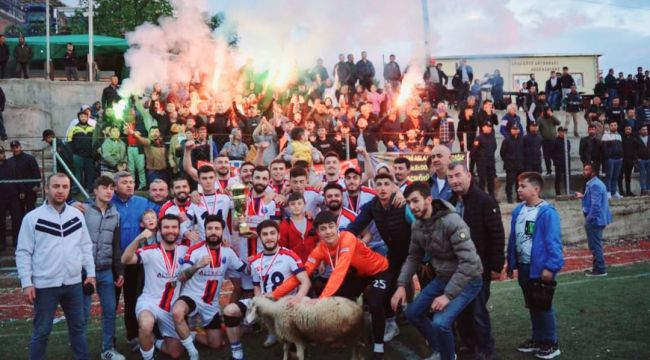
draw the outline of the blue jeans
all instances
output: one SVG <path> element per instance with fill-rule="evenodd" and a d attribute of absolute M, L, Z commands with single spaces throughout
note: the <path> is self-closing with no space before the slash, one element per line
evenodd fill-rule
<path fill-rule="evenodd" d="M 605 184 L 607 189 L 613 197 L 618 192 L 618 179 L 620 175 L 622 167 L 623 159 L 607 159 L 607 171 Z"/>
<path fill-rule="evenodd" d="M 600 273 L 605 273 L 606 271 L 604 255 L 603 250 L 603 234 L 604 226 L 598 226 L 585 222 L 584 226 L 586 233 L 588 242 L 588 246 L 593 256 L 593 266 L 592 271 Z"/>
<path fill-rule="evenodd" d="M 650 190 L 650 159 L 648 160 L 639 159 L 639 170 L 640 174 L 639 177 L 640 184 L 640 188 L 642 191 L 646 191 Z"/>
<path fill-rule="evenodd" d="M 553 90 L 555 91 L 550 91 L 548 95 L 548 102 L 553 110 L 557 110 L 559 107 L 559 103 L 560 95 L 561 95 L 559 90 Z"/>
<path fill-rule="evenodd" d="M 444 294 L 444 291 L 448 281 L 436 278 L 427 285 L 407 308 L 405 314 L 408 321 L 416 327 L 428 342 L 433 351 L 441 352 L 441 359 L 446 360 L 454 359 L 455 353 L 454 337 L 452 330 L 452 325 L 464 308 L 475 298 L 482 288 L 482 279 L 477 279 L 469 281 L 459 294 L 449 302 L 449 304 L 441 311 L 434 314 L 433 320 L 429 320 L 428 314 L 432 303 L 435 298 Z"/>
<path fill-rule="evenodd" d="M 33 333 L 30 342 L 29 355 L 29 359 L 38 360 L 44 359 L 46 355 L 48 338 L 53 326 L 53 320 L 58 305 L 60 304 L 65 315 L 68 328 L 69 339 L 75 359 L 89 359 L 89 356 L 84 329 L 83 306 L 83 296 L 81 283 L 73 285 L 65 285 L 58 287 L 36 289 L 36 297 L 34 303 Z"/>
<path fill-rule="evenodd" d="M 114 348 L 115 332 L 116 306 L 115 289 L 113 275 L 111 269 L 101 270 L 96 272 L 96 290 L 100 301 L 102 312 L 102 352 Z M 90 312 L 92 296 L 88 296 L 84 295 L 84 313 L 86 326 L 90 318 Z"/>
<path fill-rule="evenodd" d="M 554 309 L 544 311 L 529 309 L 532 327 L 532 339 L 538 342 L 548 342 L 557 343 L 556 323 Z M 524 297 L 526 297 L 528 284 L 532 281 L 530 278 L 530 264 L 517 264 L 518 274 L 518 282 L 524 293 Z"/>
<path fill-rule="evenodd" d="M 491 357 L 494 353 L 494 339 L 491 333 L 491 324 L 489 312 L 487 308 L 487 304 L 490 296 L 490 290 L 491 280 L 483 280 L 482 288 L 474 300 L 463 310 L 458 319 L 458 328 L 462 341 L 469 348 L 474 350 L 477 354 L 488 355 Z"/>

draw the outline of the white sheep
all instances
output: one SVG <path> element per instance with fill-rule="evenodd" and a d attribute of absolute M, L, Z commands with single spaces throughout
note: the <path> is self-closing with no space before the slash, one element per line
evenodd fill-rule
<path fill-rule="evenodd" d="M 259 318 L 268 329 L 284 342 L 284 360 L 288 360 L 290 343 L 296 344 L 298 360 L 304 360 L 304 353 L 306 345 L 312 343 L 328 344 L 343 343 L 353 348 L 352 360 L 363 359 L 364 320 L 362 308 L 356 303 L 343 297 L 332 297 L 317 299 L 302 298 L 299 303 L 293 304 L 289 303 L 289 297 L 274 301 L 262 296 L 253 297 L 245 318 L 250 324 Z"/>

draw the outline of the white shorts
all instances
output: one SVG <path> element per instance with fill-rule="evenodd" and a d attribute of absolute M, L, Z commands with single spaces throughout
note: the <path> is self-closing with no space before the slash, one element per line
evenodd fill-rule
<path fill-rule="evenodd" d="M 161 333 L 163 337 L 169 337 L 179 339 L 179 337 L 176 331 L 171 312 L 168 312 L 161 309 L 155 301 L 139 297 L 137 301 L 136 308 L 136 315 L 138 318 L 142 311 L 148 311 L 152 313 L 155 319 Z"/>
<path fill-rule="evenodd" d="M 212 305 L 206 303 L 202 300 L 186 295 L 181 295 L 177 301 L 182 299 L 185 302 L 193 309 L 189 314 L 188 312 L 188 317 L 194 317 L 198 315 L 201 320 L 201 325 L 206 329 L 219 329 L 221 325 L 220 308 L 218 304 Z"/>

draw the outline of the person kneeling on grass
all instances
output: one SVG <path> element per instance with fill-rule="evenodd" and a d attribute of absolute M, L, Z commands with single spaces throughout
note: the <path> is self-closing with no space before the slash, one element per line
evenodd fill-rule
<path fill-rule="evenodd" d="M 177 333 L 191 360 L 196 360 L 200 357 L 193 341 L 217 350 L 224 345 L 221 330 L 221 318 L 219 302 L 219 296 L 226 274 L 245 271 L 246 265 L 231 248 L 222 245 L 223 233 L 225 226 L 225 222 L 220 216 L 211 214 L 204 217 L 206 241 L 201 241 L 191 246 L 186 253 L 183 262 L 183 268 L 179 275 L 179 280 L 183 285 L 180 296 L 173 305 L 172 314 Z M 205 334 L 197 334 L 194 340 L 185 317 L 192 317 L 198 315 Z"/>
<path fill-rule="evenodd" d="M 532 326 L 532 338 L 525 341 L 517 347 L 518 351 L 526 353 L 535 353 L 536 357 L 543 359 L 551 359 L 560 355 L 557 338 L 555 314 L 552 308 L 552 295 L 555 284 L 554 279 L 564 264 L 562 249 L 561 227 L 559 214 L 554 207 L 540 197 L 540 193 L 543 186 L 543 179 L 539 173 L 531 172 L 526 172 L 519 175 L 518 180 L 518 195 L 524 201 L 513 210 L 511 225 L 511 233 L 508 241 L 507 258 L 507 268 L 508 276 L 512 278 L 514 269 L 518 269 L 518 281 L 523 293 L 526 305 L 529 309 Z M 546 302 L 539 300 L 544 294 Z"/>
<path fill-rule="evenodd" d="M 263 251 L 252 257 L 250 261 L 250 267 L 255 296 L 263 295 L 272 298 L 272 292 L 286 280 L 295 275 L 300 284 L 300 288 L 292 293 L 297 301 L 306 295 L 310 287 L 310 280 L 304 269 L 302 262 L 297 254 L 286 248 L 279 246 L 280 232 L 279 224 L 272 220 L 266 220 L 257 225 L 256 231 L 263 246 Z M 225 306 L 224 313 L 224 322 L 226 326 L 226 332 L 231 345 L 232 359 L 237 360 L 245 359 L 240 341 L 241 337 L 240 323 L 252 299 L 243 299 Z"/>
<path fill-rule="evenodd" d="M 427 359 L 453 360 L 455 356 L 454 336 L 452 330 L 452 325 L 464 308 L 474 300 L 482 288 L 483 267 L 473 242 L 470 237 L 470 230 L 452 205 L 441 199 L 432 199 L 430 187 L 424 182 L 418 181 L 408 186 L 404 194 L 410 209 L 417 220 L 412 226 L 410 244 L 408 256 L 401 269 L 397 283 L 398 287 L 391 300 L 391 306 L 395 310 L 406 301 L 406 287 L 412 280 L 413 276 L 425 258 L 430 256 L 430 263 L 437 276 L 424 287 L 420 293 L 407 308 L 405 313 L 407 320 L 417 328 L 427 341 L 434 353 Z M 431 310 L 435 313 L 432 321 L 429 316 Z"/>

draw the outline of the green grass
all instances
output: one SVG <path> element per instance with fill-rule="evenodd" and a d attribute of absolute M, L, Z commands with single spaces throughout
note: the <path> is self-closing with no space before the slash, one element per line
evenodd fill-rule
<path fill-rule="evenodd" d="M 608 278 L 587 279 L 579 273 L 560 276 L 558 288 L 554 302 L 558 321 L 558 333 L 563 359 L 579 360 L 586 359 L 650 359 L 650 263 L 642 263 L 623 267 L 611 268 Z M 529 337 L 530 325 L 527 311 L 524 307 L 520 289 L 514 280 L 493 284 L 490 305 L 493 330 L 499 359 L 533 359 L 532 355 L 519 354 L 513 348 L 522 340 Z M 0 359 L 26 359 L 31 327 L 30 321 L 0 321 Z M 400 336 L 386 346 L 386 359 L 414 359 L 428 355 L 428 351 L 421 337 L 411 326 L 404 326 Z M 248 359 L 280 359 L 282 355 L 281 345 L 267 350 L 262 348 L 263 334 L 254 334 L 244 338 L 244 348 Z M 68 349 L 66 326 L 62 323 L 54 325 L 54 332 L 51 336 L 48 349 L 49 359 L 70 359 L 71 355 Z M 349 359 L 349 351 L 318 347 L 308 349 L 308 359 Z M 100 343 L 99 319 L 94 318 L 89 328 L 88 340 L 94 358 L 98 358 Z M 229 350 L 211 351 L 202 348 L 202 358 L 219 359 L 230 359 Z M 121 342 L 124 333 L 122 320 L 118 319 L 118 335 Z M 122 341 L 117 347 L 125 355 L 128 351 Z M 128 359 L 139 359 L 139 353 L 130 353 Z M 470 359 L 466 355 L 458 359 Z"/>

